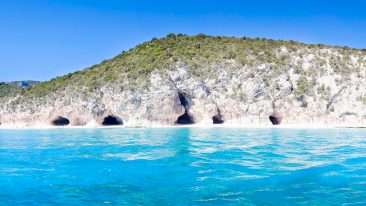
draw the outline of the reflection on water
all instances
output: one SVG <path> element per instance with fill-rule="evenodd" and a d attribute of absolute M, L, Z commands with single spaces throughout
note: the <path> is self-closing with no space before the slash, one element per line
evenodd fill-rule
<path fill-rule="evenodd" d="M 0 130 L 0 205 L 152 205 L 219 205 L 223 204 L 242 205 L 366 205 L 366 130 L 358 129 L 311 130 L 289 129 L 231 129 L 167 128 L 165 129 L 99 129 L 21 130 Z"/>

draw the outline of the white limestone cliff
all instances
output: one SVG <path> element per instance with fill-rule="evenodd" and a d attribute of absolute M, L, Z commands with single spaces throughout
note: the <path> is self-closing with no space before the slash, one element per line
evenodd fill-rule
<path fill-rule="evenodd" d="M 340 49 L 331 48 L 315 49 L 306 48 L 290 54 L 285 47 L 278 55 L 285 55 L 290 56 L 281 70 L 275 69 L 277 65 L 269 64 L 264 64 L 253 66 L 241 66 L 234 60 L 225 60 L 224 64 L 218 65 L 214 64 L 206 66 L 203 72 L 209 75 L 200 78 L 192 75 L 188 72 L 189 68 L 181 62 L 177 62 L 174 67 L 165 72 L 153 72 L 149 77 L 149 82 L 142 86 L 126 89 L 126 82 L 107 83 L 91 95 L 75 92 L 72 87 L 68 87 L 54 98 L 33 100 L 32 102 L 15 103 L 19 97 L 15 97 L 0 106 L 0 123 L 2 127 L 44 127 L 52 125 L 60 117 L 68 119 L 71 126 L 85 126 L 94 127 L 102 124 L 108 116 L 119 119 L 121 126 L 167 126 L 179 124 L 178 118 L 186 113 L 188 119 L 192 124 L 206 126 L 219 122 L 223 125 L 245 127 L 263 127 L 270 126 L 274 123 L 284 126 L 366 127 L 366 56 L 360 51 L 344 62 L 348 69 L 356 72 L 345 75 L 336 72 L 335 66 L 330 63 L 330 59 L 343 56 Z M 305 88 L 305 94 L 296 93 L 299 89 L 300 81 L 304 81 L 304 76 L 309 89 Z"/>

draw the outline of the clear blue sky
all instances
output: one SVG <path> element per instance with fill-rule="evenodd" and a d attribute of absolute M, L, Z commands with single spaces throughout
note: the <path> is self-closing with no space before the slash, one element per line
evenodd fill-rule
<path fill-rule="evenodd" d="M 171 32 L 190 34 L 204 33 L 214 35 L 261 37 L 277 39 L 295 40 L 307 43 L 321 43 L 335 45 L 346 45 L 351 47 L 366 48 L 366 0 L 332 1 L 328 0 L 280 1 L 254 0 L 250 1 L 218 0 L 183 0 L 179 1 L 151 0 L 43 0 L 0 0 L 0 81 L 21 80 L 45 80 L 90 66 L 130 48 L 141 42 L 147 41 L 154 37 L 162 37 Z"/>

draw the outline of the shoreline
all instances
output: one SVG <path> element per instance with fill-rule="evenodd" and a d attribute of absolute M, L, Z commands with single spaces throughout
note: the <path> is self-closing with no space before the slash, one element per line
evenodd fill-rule
<path fill-rule="evenodd" d="M 366 129 L 366 127 L 356 126 L 341 126 L 311 125 L 275 125 L 271 126 L 265 125 L 224 125 L 226 124 L 220 125 L 210 125 L 194 124 L 192 125 L 160 125 L 138 126 L 80 126 L 51 126 L 47 125 L 37 126 L 18 126 L 0 125 L 0 131 L 3 130 L 40 130 L 63 129 L 141 129 L 154 128 L 158 129 L 173 128 L 193 128 L 210 129 L 214 128 L 237 129 Z"/>

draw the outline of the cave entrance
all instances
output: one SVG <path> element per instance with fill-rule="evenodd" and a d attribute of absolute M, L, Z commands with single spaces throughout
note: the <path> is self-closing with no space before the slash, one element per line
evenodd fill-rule
<path fill-rule="evenodd" d="M 183 115 L 179 116 L 176 122 L 178 124 L 185 125 L 194 124 L 194 121 L 192 116 L 187 113 L 187 110 Z"/>
<path fill-rule="evenodd" d="M 70 123 L 69 119 L 59 116 L 60 117 L 58 117 L 52 121 L 52 125 L 55 126 L 66 126 L 70 124 Z"/>
<path fill-rule="evenodd" d="M 184 107 L 185 111 L 183 115 L 179 116 L 176 122 L 176 124 L 185 125 L 194 124 L 194 118 L 188 113 L 189 107 L 189 102 L 186 97 L 186 94 L 181 92 L 178 92 L 179 99 L 182 106 Z"/>
<path fill-rule="evenodd" d="M 102 123 L 103 126 L 112 126 L 123 125 L 123 122 L 121 118 L 111 115 L 110 115 L 106 117 L 105 117 Z"/>
<path fill-rule="evenodd" d="M 217 110 L 217 114 L 212 117 L 213 124 L 223 124 L 224 122 L 224 121 L 222 117 L 220 109 L 218 107 L 216 108 Z"/>
<path fill-rule="evenodd" d="M 214 115 L 212 118 L 213 124 L 223 124 L 224 122 L 224 120 L 223 120 L 221 115 L 219 113 L 218 115 Z"/>
<path fill-rule="evenodd" d="M 279 125 L 280 123 L 280 121 L 278 117 L 272 115 L 270 116 L 269 117 L 270 122 L 271 120 L 272 125 Z"/>

